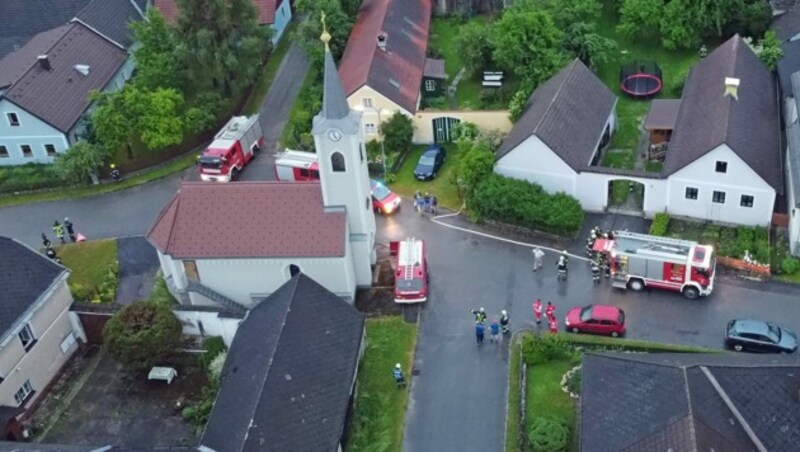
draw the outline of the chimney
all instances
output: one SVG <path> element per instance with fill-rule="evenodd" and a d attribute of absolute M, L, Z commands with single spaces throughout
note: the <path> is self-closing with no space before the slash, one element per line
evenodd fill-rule
<path fill-rule="evenodd" d="M 386 33 L 381 32 L 377 37 L 377 44 L 378 48 L 385 52 L 387 51 L 386 47 L 387 37 L 388 37 Z"/>
<path fill-rule="evenodd" d="M 40 55 L 36 58 L 39 64 L 44 70 L 48 71 L 52 71 L 52 68 L 47 55 Z"/>
<path fill-rule="evenodd" d="M 738 88 L 740 84 L 740 79 L 729 77 L 725 77 L 725 90 L 724 95 L 729 96 L 738 101 Z"/>

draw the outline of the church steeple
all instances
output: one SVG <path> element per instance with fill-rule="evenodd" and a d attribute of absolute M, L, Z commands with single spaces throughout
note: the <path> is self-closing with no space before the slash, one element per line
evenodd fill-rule
<path fill-rule="evenodd" d="M 322 109 L 320 116 L 326 119 L 341 119 L 349 115 L 350 109 L 345 96 L 340 78 L 330 50 L 329 44 L 331 37 L 327 30 L 325 20 L 325 15 L 322 11 L 322 20 L 323 32 L 320 39 L 325 43 L 324 80 L 323 86 L 324 90 Z"/>

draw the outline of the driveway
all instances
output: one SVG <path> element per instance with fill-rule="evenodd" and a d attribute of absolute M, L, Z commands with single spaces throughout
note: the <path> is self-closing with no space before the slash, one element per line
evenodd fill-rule
<path fill-rule="evenodd" d="M 431 276 L 431 297 L 422 310 L 415 365 L 419 375 L 413 378 L 404 434 L 404 448 L 408 451 L 457 450 L 501 451 L 503 447 L 507 375 L 507 349 L 490 343 L 476 347 L 472 316 L 468 310 L 484 306 L 491 317 L 507 309 L 514 329 L 535 328 L 531 308 L 532 301 L 538 297 L 555 304 L 561 328 L 566 309 L 590 303 L 617 304 L 626 311 L 629 338 L 718 348 L 722 346 L 722 333 L 727 320 L 736 317 L 754 317 L 772 321 L 800 332 L 800 291 L 795 287 L 776 284 L 745 283 L 718 278 L 714 294 L 708 298 L 691 301 L 673 293 L 657 291 L 640 293 L 612 290 L 607 282 L 593 287 L 588 264 L 573 259 L 567 283 L 557 283 L 554 252 L 547 253 L 544 270 L 532 273 L 530 248 L 447 228 L 415 215 L 408 201 L 397 216 L 378 219 L 380 242 L 412 236 L 424 238 L 428 247 Z M 588 216 L 586 229 L 595 225 L 633 230 L 646 229 L 647 223 L 634 217 Z M 462 227 L 487 232 L 456 217 L 442 221 Z M 568 247 L 571 251 L 584 252 L 581 240 Z"/>
<path fill-rule="evenodd" d="M 149 298 L 154 286 L 155 278 L 160 266 L 155 248 L 142 236 L 126 237 L 117 239 L 119 271 L 119 282 L 115 302 L 124 305 Z"/>

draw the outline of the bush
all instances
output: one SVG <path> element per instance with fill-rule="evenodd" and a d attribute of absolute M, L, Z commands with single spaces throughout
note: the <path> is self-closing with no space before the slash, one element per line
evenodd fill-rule
<path fill-rule="evenodd" d="M 761 264 L 770 264 L 771 251 L 768 232 L 766 228 L 758 227 L 754 229 L 754 240 L 753 249 L 751 252 L 754 258 Z"/>
<path fill-rule="evenodd" d="M 400 112 L 395 112 L 392 116 L 381 125 L 381 133 L 383 137 L 385 149 L 386 153 L 403 153 L 408 151 L 411 145 L 414 131 L 412 119 Z"/>
<path fill-rule="evenodd" d="M 201 394 L 201 399 L 194 407 L 193 405 L 194 413 L 193 422 L 200 427 L 205 426 L 207 422 L 219 389 L 219 385 L 212 381 L 212 383 L 202 389 Z"/>
<path fill-rule="evenodd" d="M 548 334 L 544 336 L 535 335 L 525 336 L 523 343 L 523 357 L 526 364 L 530 365 L 543 364 L 556 359 L 560 359 L 568 357 L 573 352 L 572 348 L 562 335 L 556 334 Z"/>
<path fill-rule="evenodd" d="M 785 257 L 781 262 L 780 266 L 781 272 L 785 274 L 790 275 L 797 273 L 800 269 L 800 262 L 797 258 L 791 257 Z"/>
<path fill-rule="evenodd" d="M 221 374 L 225 361 L 227 357 L 227 351 L 223 351 L 216 356 L 209 364 L 208 369 L 209 379 L 215 382 L 219 383 Z"/>
<path fill-rule="evenodd" d="M 584 218 L 584 213 L 578 200 L 564 193 L 549 194 L 539 185 L 527 181 L 509 178 L 492 173 L 481 180 L 477 185 L 471 206 L 480 217 L 494 220 L 562 235 L 574 235 L 579 230 Z"/>
<path fill-rule="evenodd" d="M 536 452 L 560 452 L 566 450 L 569 433 L 569 429 L 561 418 L 552 417 L 543 417 L 534 419 L 528 433 L 528 443 L 532 450 Z"/>
<path fill-rule="evenodd" d="M 112 358 L 131 370 L 145 370 L 173 352 L 180 343 L 182 331 L 181 323 L 170 309 L 147 300 L 126 306 L 115 314 L 106 324 L 103 335 L 105 348 Z"/>
<path fill-rule="evenodd" d="M 203 348 L 205 352 L 202 359 L 204 367 L 208 369 L 212 361 L 219 355 L 227 350 L 224 341 L 221 336 L 214 336 L 206 339 L 203 344 Z"/>
<path fill-rule="evenodd" d="M 736 256 L 737 243 L 736 230 L 729 228 L 723 228 L 720 233 L 720 239 L 718 243 L 718 253 L 723 256 L 733 257 Z"/>
<path fill-rule="evenodd" d="M 0 168 L 0 193 L 10 193 L 42 189 L 49 189 L 61 187 L 65 185 L 63 180 L 59 174 L 52 165 L 44 164 L 30 164 Z"/>
<path fill-rule="evenodd" d="M 566 380 L 566 388 L 570 393 L 579 395 L 581 391 L 582 369 L 578 368 L 573 372 L 568 374 Z"/>
<path fill-rule="evenodd" d="M 736 241 L 735 256 L 740 258 L 744 256 L 746 251 L 753 255 L 754 251 L 754 231 L 752 228 L 744 227 L 738 227 L 736 230 Z"/>
<path fill-rule="evenodd" d="M 669 217 L 667 213 L 657 213 L 654 217 L 652 223 L 650 227 L 650 235 L 657 236 L 666 236 L 668 229 L 669 221 Z"/>

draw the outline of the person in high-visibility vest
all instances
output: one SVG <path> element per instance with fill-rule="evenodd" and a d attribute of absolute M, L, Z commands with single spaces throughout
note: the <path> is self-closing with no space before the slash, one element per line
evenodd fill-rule
<path fill-rule="evenodd" d="M 62 244 L 65 244 L 65 231 L 63 225 L 61 225 L 57 220 L 54 222 L 53 229 L 54 233 L 59 240 L 60 240 Z"/>
<path fill-rule="evenodd" d="M 405 386 L 405 380 L 404 375 L 402 371 L 401 364 L 397 363 L 393 369 L 393 376 L 396 382 L 397 387 L 400 388 Z"/>
<path fill-rule="evenodd" d="M 474 310 L 474 309 L 470 311 L 475 317 L 475 322 L 477 323 L 484 324 L 486 320 L 487 316 L 486 315 L 485 310 L 482 306 L 479 310 Z"/>
<path fill-rule="evenodd" d="M 542 313 L 542 303 L 541 299 L 536 299 L 533 303 L 533 311 L 536 321 L 537 325 L 541 323 Z"/>

